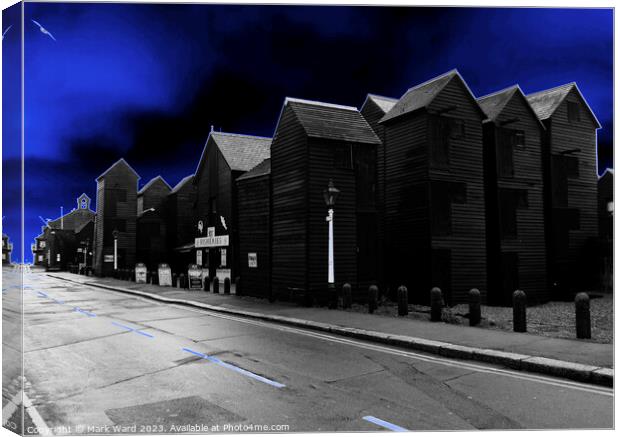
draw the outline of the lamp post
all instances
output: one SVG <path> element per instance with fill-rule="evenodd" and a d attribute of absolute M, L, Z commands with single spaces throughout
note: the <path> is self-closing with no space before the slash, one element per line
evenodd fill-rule
<path fill-rule="evenodd" d="M 334 263 L 334 240 L 333 233 L 334 211 L 335 202 L 340 192 L 334 185 L 332 179 L 330 179 L 327 187 L 323 192 L 325 203 L 328 209 L 328 213 L 326 220 L 328 223 L 328 288 L 330 307 L 334 307 L 333 302 L 335 299 L 335 294 Z"/>
<path fill-rule="evenodd" d="M 114 271 L 116 272 L 118 268 L 118 260 L 117 256 L 118 248 L 118 239 L 119 233 L 117 229 L 114 229 L 112 233 L 114 240 Z"/>
<path fill-rule="evenodd" d="M 86 271 L 87 263 L 87 256 L 90 240 L 91 239 L 87 238 L 84 250 L 84 268 Z"/>

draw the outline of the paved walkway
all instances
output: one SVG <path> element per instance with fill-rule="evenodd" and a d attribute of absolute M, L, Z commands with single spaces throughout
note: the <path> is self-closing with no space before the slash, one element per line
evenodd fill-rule
<path fill-rule="evenodd" d="M 517 333 L 466 326 L 407 319 L 339 310 L 331 310 L 324 308 L 308 308 L 285 302 L 270 303 L 266 300 L 255 298 L 186 290 L 147 284 L 141 284 L 109 278 L 88 277 L 62 272 L 53 275 L 76 281 L 145 292 L 168 298 L 192 301 L 233 310 L 240 310 L 305 320 L 348 328 L 368 330 L 392 335 L 407 336 L 471 347 L 547 358 L 600 367 L 613 368 L 613 345 L 596 343 L 580 340 L 559 339 L 523 333 Z"/>

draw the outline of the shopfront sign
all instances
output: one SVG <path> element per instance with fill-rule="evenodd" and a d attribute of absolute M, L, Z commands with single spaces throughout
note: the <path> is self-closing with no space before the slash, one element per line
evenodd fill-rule
<path fill-rule="evenodd" d="M 189 289 L 195 289 L 202 290 L 202 269 L 196 264 L 190 264 L 188 268 Z"/>
<path fill-rule="evenodd" d="M 168 264 L 164 263 L 158 265 L 158 273 L 159 285 L 162 286 L 172 286 L 172 279 L 171 270 Z"/>
<path fill-rule="evenodd" d="M 257 268 L 257 253 L 248 253 L 248 267 L 251 268 Z"/>
<path fill-rule="evenodd" d="M 195 248 L 200 248 L 225 247 L 229 245 L 229 235 L 222 235 L 218 236 L 197 237 L 195 240 Z"/>
<path fill-rule="evenodd" d="M 231 279 L 231 269 L 217 269 L 216 271 L 216 275 L 218 278 L 220 284 L 224 283 L 225 278 Z"/>
<path fill-rule="evenodd" d="M 147 268 L 145 264 L 143 263 L 137 263 L 135 267 L 135 275 L 136 283 L 146 283 L 147 281 Z"/>

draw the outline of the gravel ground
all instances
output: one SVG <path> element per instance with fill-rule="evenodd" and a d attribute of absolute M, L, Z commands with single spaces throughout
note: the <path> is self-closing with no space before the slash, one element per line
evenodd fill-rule
<path fill-rule="evenodd" d="M 549 303 L 528 308 L 527 313 L 527 328 L 529 333 L 550 337 L 576 339 L 575 324 L 575 311 L 573 302 L 549 302 Z M 592 340 L 582 340 L 600 343 L 613 343 L 613 294 L 592 294 L 590 303 Z M 512 331 L 512 307 L 492 307 L 483 305 L 481 309 L 482 319 L 480 326 L 484 328 Z M 448 323 L 468 325 L 468 304 L 461 304 L 450 308 L 445 308 L 442 315 L 444 322 Z M 409 318 L 420 320 L 430 320 L 430 307 L 418 305 L 409 305 Z M 388 301 L 383 301 L 374 313 L 378 315 L 398 317 L 396 303 Z M 351 311 L 362 312 L 367 312 L 367 306 L 354 304 Z"/>

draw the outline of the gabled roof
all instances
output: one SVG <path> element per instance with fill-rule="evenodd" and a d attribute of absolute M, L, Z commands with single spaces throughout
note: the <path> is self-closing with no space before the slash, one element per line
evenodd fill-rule
<path fill-rule="evenodd" d="M 541 121 L 550 118 L 567 96 L 573 89 L 576 91 L 579 97 L 587 108 L 590 116 L 596 127 L 600 128 L 601 126 L 592 110 L 583 96 L 575 82 L 574 82 L 527 95 L 527 99 Z"/>
<path fill-rule="evenodd" d="M 495 121 L 502 112 L 510 100 L 516 95 L 520 95 L 528 109 L 542 127 L 542 124 L 532 107 L 519 86 L 515 84 L 515 85 L 479 98 L 477 100 L 480 107 L 487 116 L 488 120 Z"/>
<path fill-rule="evenodd" d="M 195 178 L 199 176 L 204 166 L 204 161 L 206 158 L 206 151 L 210 143 L 214 143 L 218 148 L 232 171 L 248 171 L 265 159 L 270 157 L 270 152 L 272 139 L 267 137 L 263 137 L 239 134 L 219 132 L 211 131 L 204 147 L 195 175 Z"/>
<path fill-rule="evenodd" d="M 138 173 L 122 158 L 121 158 L 111 166 L 99 176 L 96 179 L 96 181 L 100 180 L 103 177 L 113 169 L 118 166 L 123 166 L 130 170 L 139 180 L 141 178 L 140 177 Z"/>
<path fill-rule="evenodd" d="M 605 177 L 609 177 L 613 178 L 614 176 L 614 169 L 612 168 L 606 168 L 603 173 L 603 174 L 599 176 L 599 180 L 603 179 Z"/>
<path fill-rule="evenodd" d="M 172 190 L 171 193 L 175 193 L 182 189 L 187 183 L 191 182 L 194 177 L 194 173 L 185 177 L 180 181 L 175 186 Z"/>
<path fill-rule="evenodd" d="M 290 107 L 308 137 L 319 138 L 368 144 L 379 144 L 380 141 L 368 123 L 355 107 L 292 98 L 286 97 L 283 107 Z"/>
<path fill-rule="evenodd" d="M 237 181 L 249 179 L 266 175 L 269 175 L 271 171 L 270 158 L 264 160 L 259 164 L 249 171 L 237 178 Z"/>
<path fill-rule="evenodd" d="M 149 189 L 152 185 L 159 181 L 163 182 L 168 189 L 172 191 L 172 189 L 168 183 L 159 175 L 153 178 L 139 190 L 137 194 L 139 195 L 144 194 L 145 191 Z"/>
<path fill-rule="evenodd" d="M 456 69 L 450 71 L 409 89 L 379 122 L 381 123 L 397 117 L 429 106 L 445 87 L 453 78 L 458 77 L 466 87 L 475 102 L 473 95 L 467 86 L 465 82 Z"/>
<path fill-rule="evenodd" d="M 362 106 L 362 107 L 367 103 L 365 102 L 369 100 L 375 103 L 377 107 L 378 107 L 382 110 L 384 114 L 390 111 L 394 105 L 398 102 L 398 99 L 372 94 L 368 94 L 366 100 Z"/>

